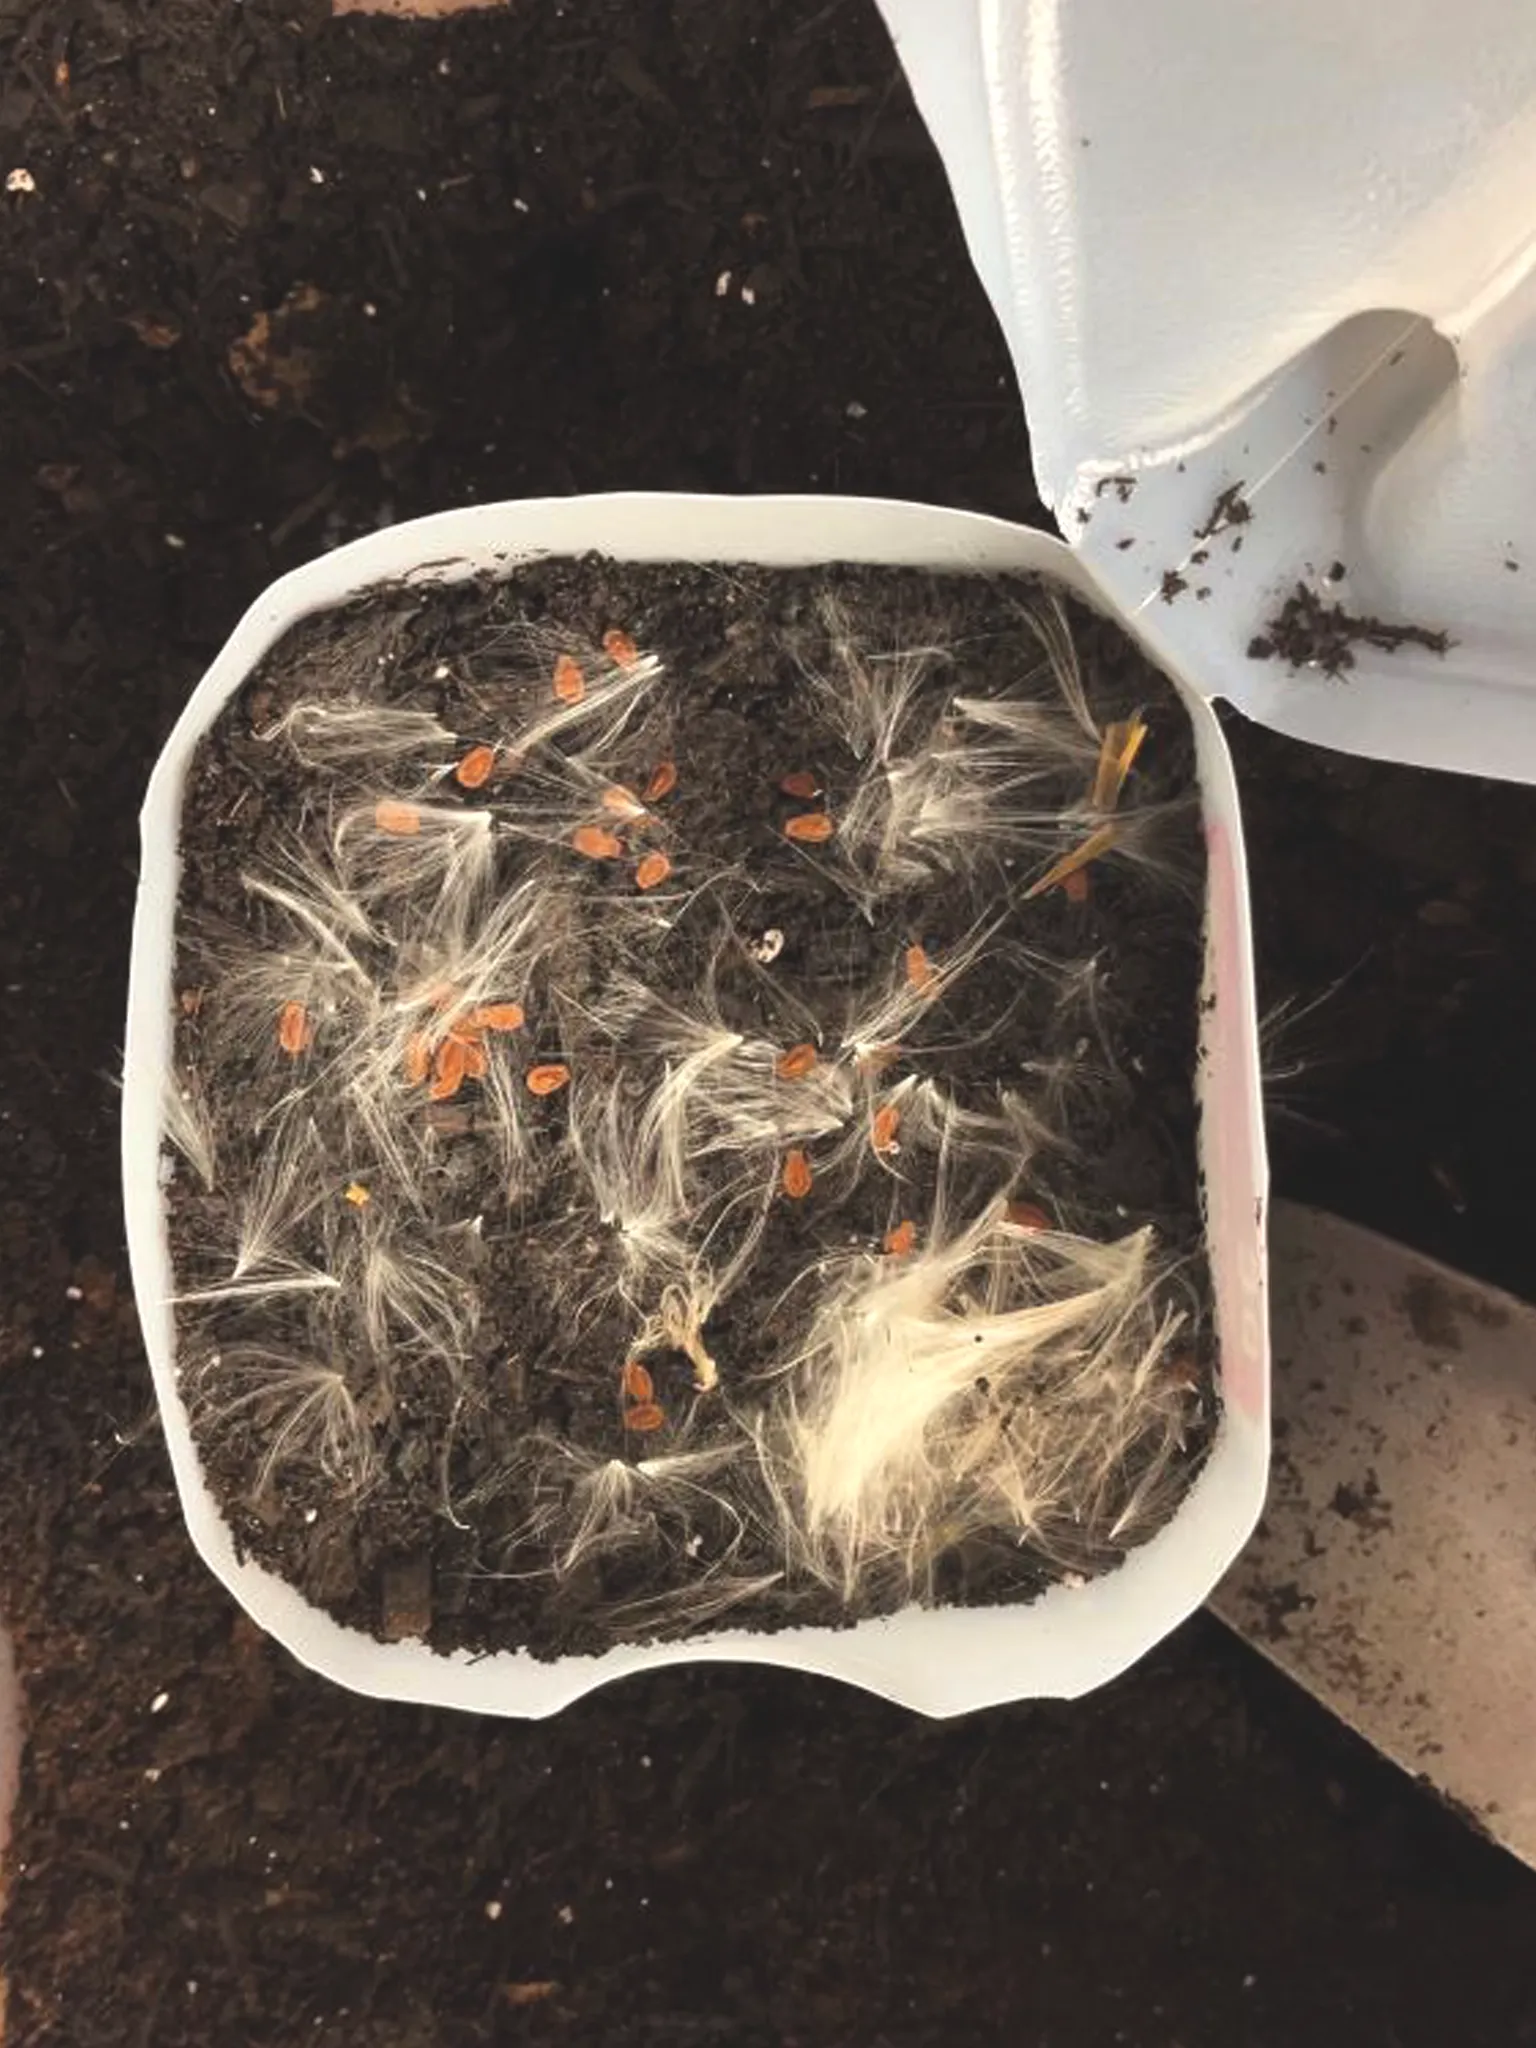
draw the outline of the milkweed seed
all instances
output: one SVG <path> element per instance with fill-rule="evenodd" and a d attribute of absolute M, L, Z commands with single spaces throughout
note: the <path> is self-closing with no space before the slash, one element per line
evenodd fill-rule
<path fill-rule="evenodd" d="M 775 1064 L 775 1073 L 780 1080 L 793 1081 L 802 1079 L 809 1075 L 817 1065 L 818 1057 L 815 1047 L 808 1043 L 801 1043 L 790 1048 L 779 1056 Z"/>
<path fill-rule="evenodd" d="M 514 1001 L 478 1006 L 469 1013 L 468 1022 L 472 1029 L 496 1032 L 511 1032 L 520 1029 L 525 1021 L 525 1013 L 522 1005 Z"/>
<path fill-rule="evenodd" d="M 312 1041 L 313 1029 L 305 1006 L 299 1001 L 289 1001 L 283 1005 L 279 1015 L 277 1030 L 278 1040 L 281 1050 L 291 1057 L 296 1057 L 307 1049 Z"/>
<path fill-rule="evenodd" d="M 1016 1228 L 1031 1233 L 1047 1231 L 1053 1227 L 1045 1211 L 1037 1205 L 1026 1201 L 1019 1200 L 1008 1203 L 1004 1212 L 1004 1221 Z"/>
<path fill-rule="evenodd" d="M 377 829 L 393 836 L 415 836 L 421 830 L 421 813 L 415 805 L 397 800 L 387 799 L 376 803 L 374 815 Z"/>
<path fill-rule="evenodd" d="M 495 764 L 495 749 L 488 745 L 479 745 L 470 749 L 459 762 L 455 770 L 455 778 L 461 786 L 467 789 L 479 789 L 489 780 Z"/>
<path fill-rule="evenodd" d="M 925 996 L 933 995 L 937 987 L 938 977 L 925 948 L 918 942 L 907 947 L 904 957 L 904 968 L 907 981 L 914 990 Z"/>
<path fill-rule="evenodd" d="M 834 822 L 826 812 L 801 813 L 787 820 L 783 829 L 786 837 L 797 843 L 824 843 L 833 837 L 835 830 Z"/>
<path fill-rule="evenodd" d="M 871 1122 L 870 1141 L 874 1152 L 883 1156 L 893 1153 L 897 1148 L 897 1139 L 901 1118 L 900 1110 L 895 1104 L 886 1104 L 876 1112 Z"/>
<path fill-rule="evenodd" d="M 525 1084 L 529 1092 L 537 1096 L 546 1096 L 557 1092 L 565 1087 L 571 1079 L 570 1069 L 562 1063 L 547 1063 L 530 1068 L 525 1077 Z"/>
<path fill-rule="evenodd" d="M 463 1040 L 450 1036 L 439 1047 L 435 1059 L 433 1076 L 429 1092 L 430 1099 L 435 1102 L 448 1100 L 457 1093 L 465 1077 L 468 1048 Z"/>
<path fill-rule="evenodd" d="M 576 830 L 571 841 L 574 850 L 588 858 L 596 860 L 621 858 L 624 852 L 623 844 L 614 833 L 598 826 L 584 826 Z"/>

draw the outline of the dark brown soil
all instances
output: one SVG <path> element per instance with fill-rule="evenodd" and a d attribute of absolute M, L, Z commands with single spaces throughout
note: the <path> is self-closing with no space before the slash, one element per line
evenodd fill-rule
<path fill-rule="evenodd" d="M 1513 2048 L 1536 2041 L 1536 1883 L 1203 1617 L 1104 1694 L 934 1726 L 817 1681 L 736 1669 L 675 1671 L 598 1695 L 546 1725 L 514 1726 L 380 1705 L 336 1692 L 252 1634 L 183 1536 L 127 1291 L 117 1180 L 115 1088 L 140 794 L 161 738 L 240 610 L 275 573 L 339 534 L 472 497 L 624 486 L 877 490 L 1039 519 L 1005 355 L 871 5 L 600 0 L 417 26 L 325 20 L 321 0 L 0 1 L 0 137 L 38 191 L 0 199 L 3 819 L 0 973 L 0 1604 L 16 1636 L 33 1721 L 0 1955 L 11 1985 L 9 2048 L 468 2048 L 489 2042 L 945 2048 Z M 1273 1039 L 1272 1141 L 1278 1184 L 1528 1293 L 1533 1281 L 1535 810 L 1531 792 L 1326 755 L 1236 722 L 1265 999 L 1317 1006 Z M 230 377 L 229 345 L 306 280 L 335 306 L 308 407 L 262 410 Z M 403 438 L 334 452 L 399 387 Z M 762 273 L 754 307 L 714 284 Z M 853 106 L 808 105 L 829 84 L 861 93 Z"/>
<path fill-rule="evenodd" d="M 1312 665 L 1331 677 L 1340 677 L 1356 665 L 1355 647 L 1365 645 L 1390 653 L 1411 645 L 1443 656 L 1452 644 L 1446 631 L 1409 623 L 1388 622 L 1374 616 L 1351 613 L 1342 603 L 1330 602 L 1312 587 L 1299 582 L 1261 634 L 1252 639 L 1246 652 L 1252 660 L 1283 659 L 1293 670 Z M 1333 580 L 1344 575 L 1343 565 L 1334 565 Z"/>
<path fill-rule="evenodd" d="M 506 582 L 380 595 L 303 623 L 271 653 L 201 745 L 183 813 L 177 1028 L 179 1068 L 211 1105 L 218 1183 L 176 1171 L 170 1210 L 178 1287 L 189 1293 L 227 1276 L 249 1192 L 291 1131 L 315 1126 L 330 1193 L 296 1222 L 289 1252 L 332 1273 L 376 1230 L 440 1261 L 483 1307 L 467 1356 L 361 1330 L 349 1290 L 189 1305 L 179 1311 L 181 1376 L 204 1459 L 239 1544 L 353 1628 L 427 1634 L 438 1649 L 526 1646 L 549 1656 L 698 1627 L 698 1609 L 741 1626 L 839 1625 L 919 1599 L 971 1603 L 1028 1597 L 1062 1573 L 1108 1570 L 1158 1527 L 1199 1465 L 1213 1420 L 1193 1098 L 1204 862 L 1190 724 L 1173 690 L 1104 619 L 1069 608 L 1088 713 L 1102 729 L 1139 711 L 1150 733 L 1114 809 L 1123 843 L 1082 873 L 1083 896 L 1024 890 L 1104 818 L 1083 811 L 1097 762 L 1028 621 L 1054 601 L 1039 585 L 844 568 L 827 572 L 630 568 L 596 559 L 531 565 Z M 823 1293 L 906 1226 L 918 1248 L 1009 1199 L 1099 1244 L 1149 1225 L 1164 1258 L 1159 1310 L 1182 1326 L 1170 1364 L 1183 1464 L 1121 1540 L 1109 1538 L 1169 1442 L 1160 1401 L 1150 1405 L 1095 1513 L 1068 1496 L 1030 1542 L 1002 1527 L 946 1543 L 915 1586 L 896 1559 L 863 1571 L 851 1597 L 793 1565 L 747 1435 L 777 1399 Z M 328 874 L 337 817 L 420 797 L 499 821 L 488 909 L 537 879 L 543 924 L 569 914 L 569 938 L 526 979 L 491 992 L 526 1006 L 524 1024 L 484 1046 L 510 1080 L 531 1151 L 506 1180 L 491 1078 L 435 1106 L 390 1066 L 407 1144 L 434 1130 L 410 1184 L 372 1147 L 336 1074 L 346 1016 L 313 1018 L 313 1043 L 290 1059 L 276 1050 L 276 1011 L 235 1027 L 240 975 L 292 944 L 294 930 L 245 878 L 286 875 L 300 843 Z M 745 1136 L 691 1163 L 689 1239 L 725 1262 L 766 1200 L 751 1266 L 708 1318 L 721 1386 L 701 1396 L 694 1360 L 641 1332 L 605 1188 L 570 1137 L 617 1101 L 632 1147 L 666 1074 L 693 1051 L 677 1020 L 716 1024 L 764 1047 L 819 1046 L 818 1073 L 854 1077 L 840 1125 L 807 1132 L 808 1196 L 775 1195 L 790 1140 L 760 1156 L 761 1189 L 742 1186 Z M 895 761 L 989 739 L 953 708 L 957 698 L 1041 707 L 1055 742 L 991 770 L 993 817 L 957 846 L 903 839 L 910 871 L 867 892 L 874 842 L 849 838 L 876 764 L 863 728 L 831 707 L 827 690 L 883 689 Z M 269 1470 L 296 1412 L 292 1397 L 250 1395 L 231 1362 L 252 1344 L 267 1357 L 338 1364 L 370 1423 L 378 1473 L 354 1496 L 301 1439 Z M 550 653 L 577 649 L 602 702 L 603 635 L 617 623 L 665 667 L 624 732 L 594 757 L 594 712 L 530 754 L 520 735 L 551 710 Z M 462 739 L 401 760 L 302 766 L 282 736 L 292 706 L 339 699 L 434 717 Z M 591 1509 L 579 1482 L 607 1462 L 715 1451 L 733 1463 L 640 1516 L 574 1568 L 551 1568 Z M 389 1001 L 406 997 L 432 889 L 373 907 L 379 938 L 352 946 Z M 993 1121 L 986 1148 L 923 1135 L 914 1097 L 885 1164 L 859 1134 L 906 1090 L 937 1084 L 962 1115 Z M 914 944 L 937 989 L 863 1067 L 843 1046 L 847 1022 L 904 987 Z M 469 793 L 431 775 L 487 740 L 508 766 Z M 598 790 L 643 791 L 662 760 L 674 784 L 632 824 L 596 806 Z M 584 860 L 569 841 L 595 815 L 630 841 L 624 859 Z M 643 1359 L 656 1428 L 636 1435 L 620 1372 Z M 628 1023 L 600 1022 L 616 988 L 637 982 L 651 994 Z M 634 884 L 640 855 L 661 849 L 671 873 L 643 903 Z M 786 835 L 796 815 L 829 819 L 829 844 L 800 848 Z M 1021 1397 L 981 1378 L 965 1401 L 1001 1416 Z M 549 1098 L 528 1098 L 523 1080 L 554 1061 L 572 1078 Z M 776 1114 L 822 1096 L 808 1081 L 780 1086 Z M 1027 1108 L 1032 1134 L 999 1120 L 1008 1099 Z M 795 1399 L 813 1399 L 814 1370 L 799 1368 Z M 769 964 L 753 957 L 765 932 L 780 944 Z M 815 798 L 780 786 L 810 773 Z"/>
<path fill-rule="evenodd" d="M 1213 502 L 1211 509 L 1204 522 L 1194 530 L 1194 539 L 1207 540 L 1233 526 L 1245 524 L 1252 518 L 1252 508 L 1244 493 L 1244 483 L 1240 481 L 1222 490 Z M 1197 553 L 1195 560 L 1203 560 L 1204 556 Z"/>

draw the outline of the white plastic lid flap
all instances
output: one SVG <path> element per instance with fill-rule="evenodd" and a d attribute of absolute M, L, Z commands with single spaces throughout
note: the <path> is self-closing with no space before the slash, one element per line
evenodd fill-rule
<path fill-rule="evenodd" d="M 1187 679 L 1292 735 L 1370 755 L 1536 780 L 1536 117 L 1536 11 L 1498 0 L 1408 0 L 1350 10 L 1330 0 L 1171 0 L 1144 8 L 1109 0 L 880 0 L 917 98 L 946 162 L 974 261 L 996 308 L 1021 378 L 1040 492 L 1107 587 Z M 1341 675 L 1248 652 L 1299 584 L 1320 605 L 1385 628 L 1375 636 L 1344 624 L 1353 665 Z M 1447 634 L 1452 646 L 1388 645 L 1400 625 Z"/>

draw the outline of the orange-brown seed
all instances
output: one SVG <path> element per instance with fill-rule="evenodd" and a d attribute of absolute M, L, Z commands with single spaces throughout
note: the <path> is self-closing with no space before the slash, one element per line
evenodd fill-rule
<path fill-rule="evenodd" d="M 925 948 L 919 943 L 913 943 L 907 947 L 904 957 L 904 968 L 907 981 L 914 990 L 926 997 L 935 993 L 938 977 Z"/>
<path fill-rule="evenodd" d="M 451 1036 L 442 1042 L 437 1051 L 429 1096 L 433 1102 L 448 1100 L 457 1093 L 465 1077 L 468 1048 L 464 1040 Z"/>
<path fill-rule="evenodd" d="M 469 750 L 459 762 L 455 770 L 455 778 L 461 786 L 467 789 L 478 789 L 488 781 L 495 765 L 495 749 L 488 745 L 477 745 Z"/>
<path fill-rule="evenodd" d="M 601 801 L 604 808 L 622 818 L 631 819 L 642 816 L 644 807 L 633 791 L 622 785 L 614 784 L 604 790 Z"/>
<path fill-rule="evenodd" d="M 579 664 L 570 654 L 562 654 L 556 662 L 553 677 L 553 693 L 558 701 L 572 706 L 583 702 L 586 692 L 585 680 Z"/>
<path fill-rule="evenodd" d="M 484 1047 L 481 1043 L 471 1042 L 464 1046 L 464 1074 L 466 1079 L 483 1080 L 488 1072 L 488 1058 Z"/>
<path fill-rule="evenodd" d="M 1037 1205 L 1023 1200 L 1009 1202 L 1004 1212 L 1004 1220 L 1011 1225 L 1026 1232 L 1039 1232 L 1051 1230 L 1052 1226 L 1050 1219 L 1044 1210 Z"/>
<path fill-rule="evenodd" d="M 916 1227 L 912 1219 L 905 1219 L 886 1232 L 883 1243 L 885 1252 L 891 1256 L 904 1257 L 912 1252 L 916 1243 Z"/>
<path fill-rule="evenodd" d="M 635 871 L 636 884 L 641 891 L 653 889 L 666 881 L 672 872 L 672 862 L 664 852 L 653 850 L 645 855 L 639 862 Z"/>
<path fill-rule="evenodd" d="M 415 836 L 421 830 L 421 813 L 414 804 L 385 798 L 376 804 L 374 815 L 377 829 L 392 836 Z"/>
<path fill-rule="evenodd" d="M 780 1080 L 795 1081 L 805 1078 L 812 1072 L 817 1064 L 818 1057 L 815 1047 L 809 1043 L 800 1043 L 790 1048 L 779 1056 L 775 1064 L 775 1073 Z"/>
<path fill-rule="evenodd" d="M 310 1018 L 304 1004 L 295 1000 L 283 1004 L 278 1021 L 278 1040 L 281 1050 L 291 1057 L 296 1057 L 307 1049 L 312 1041 L 313 1032 Z"/>
<path fill-rule="evenodd" d="M 642 1433 L 650 1433 L 661 1428 L 665 1421 L 664 1411 L 657 1403 L 651 1401 L 637 1404 L 627 1409 L 624 1415 L 624 1426 L 627 1430 Z"/>
<path fill-rule="evenodd" d="M 804 800 L 813 799 L 820 794 L 820 784 L 816 775 L 807 769 L 786 774 L 781 780 L 779 786 L 782 793 L 791 797 Z"/>
<path fill-rule="evenodd" d="M 612 628 L 604 633 L 602 643 L 605 653 L 618 664 L 626 667 L 632 665 L 638 658 L 638 648 L 632 636 L 622 629 Z"/>
<path fill-rule="evenodd" d="M 888 1155 L 897 1149 L 896 1142 L 901 1119 L 900 1109 L 894 1104 L 887 1103 L 875 1113 L 871 1123 L 870 1140 L 873 1150 L 880 1155 Z"/>
<path fill-rule="evenodd" d="M 572 838 L 572 847 L 579 853 L 593 860 L 621 858 L 624 852 L 623 844 L 615 834 L 605 828 L 597 826 L 584 826 L 577 829 Z"/>
<path fill-rule="evenodd" d="M 428 1036 L 424 1033 L 413 1033 L 407 1042 L 404 1063 L 407 1082 L 411 1085 L 418 1085 L 426 1079 L 431 1065 L 431 1048 Z"/>
<path fill-rule="evenodd" d="M 792 1199 L 802 1199 L 810 1193 L 813 1183 L 812 1171 L 804 1149 L 794 1148 L 787 1154 L 782 1171 L 781 1182 L 784 1194 Z"/>
<path fill-rule="evenodd" d="M 522 1005 L 514 1001 L 479 1006 L 470 1011 L 468 1021 L 470 1027 L 477 1030 L 497 1032 L 511 1032 L 520 1029 L 525 1021 L 525 1013 Z"/>
<path fill-rule="evenodd" d="M 787 820 L 783 828 L 786 837 L 797 843 L 823 843 L 833 838 L 835 827 L 830 816 L 824 812 L 811 812 L 796 815 Z"/>
<path fill-rule="evenodd" d="M 626 1400 L 638 1403 L 652 1402 L 654 1395 L 654 1385 L 652 1376 L 646 1367 L 637 1360 L 631 1359 L 625 1363 L 621 1375 L 621 1390 Z"/>
<path fill-rule="evenodd" d="M 546 1063 L 530 1068 L 525 1077 L 525 1084 L 529 1092 L 540 1097 L 550 1095 L 562 1089 L 569 1083 L 571 1076 L 569 1068 L 562 1063 Z"/>
<path fill-rule="evenodd" d="M 675 762 L 669 759 L 658 764 L 646 785 L 644 795 L 646 801 L 656 801 L 671 793 L 677 784 L 678 772 Z"/>

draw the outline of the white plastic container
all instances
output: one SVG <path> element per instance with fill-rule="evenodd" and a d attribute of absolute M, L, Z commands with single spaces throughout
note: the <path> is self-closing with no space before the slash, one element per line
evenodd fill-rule
<path fill-rule="evenodd" d="M 160 1170 L 163 1112 L 173 1051 L 173 933 L 178 885 L 178 830 L 184 783 L 198 740 L 270 647 L 300 619 L 383 582 L 453 580 L 536 557 L 599 551 L 624 560 L 748 562 L 776 567 L 859 561 L 951 571 L 1041 571 L 1112 614 L 1092 573 L 1058 540 L 987 518 L 903 503 L 803 496 L 748 498 L 622 494 L 519 502 L 453 511 L 385 530 L 311 563 L 274 584 L 247 614 L 187 705 L 157 764 L 142 813 L 143 859 L 134 929 L 125 1066 L 123 1166 L 131 1267 L 145 1339 L 187 1526 L 201 1555 L 252 1617 L 312 1669 L 366 1694 L 510 1715 L 545 1716 L 613 1677 L 688 1661 L 752 1661 L 833 1675 L 926 1713 L 944 1715 L 1023 1696 L 1076 1696 L 1124 1670 L 1201 1603 L 1244 1543 L 1263 1505 L 1268 1459 L 1268 1363 L 1264 1249 L 1266 1187 L 1245 865 L 1233 775 L 1222 735 L 1206 701 L 1175 674 L 1195 728 L 1209 871 L 1203 1045 L 1197 1084 L 1224 1412 L 1212 1453 L 1175 1517 L 1118 1570 L 1081 1588 L 1057 1587 L 1027 1606 L 909 1611 L 844 1629 L 800 1629 L 771 1634 L 725 1629 L 691 1640 L 542 1663 L 522 1653 L 440 1655 L 418 1642 L 383 1643 L 340 1626 L 259 1564 L 237 1558 L 230 1531 L 204 1479 L 177 1382 L 166 1213 Z"/>

